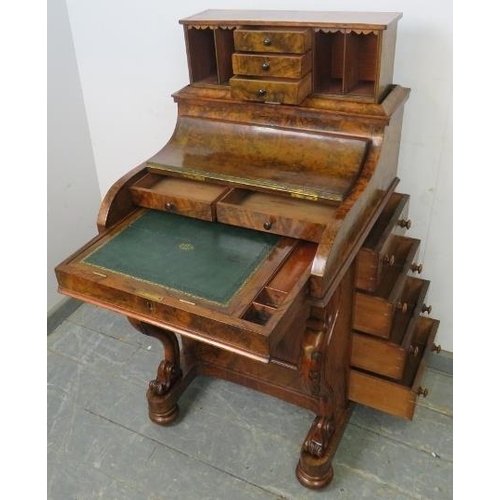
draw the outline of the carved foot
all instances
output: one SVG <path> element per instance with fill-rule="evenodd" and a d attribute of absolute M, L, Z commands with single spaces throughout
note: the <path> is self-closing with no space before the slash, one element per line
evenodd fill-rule
<path fill-rule="evenodd" d="M 179 412 L 179 408 L 176 402 L 176 398 L 173 398 L 170 390 L 177 380 L 181 379 L 182 372 L 176 363 L 165 359 L 160 364 L 157 371 L 157 378 L 149 382 L 149 387 L 146 395 L 148 402 L 150 419 L 157 424 L 165 426 L 174 422 L 178 416 Z"/>
<path fill-rule="evenodd" d="M 142 333 L 146 335 L 154 337 L 161 341 L 164 348 L 164 358 L 158 366 L 156 379 L 150 381 L 146 395 L 149 409 L 149 416 L 152 421 L 163 426 L 173 423 L 177 418 L 179 414 L 179 409 L 177 401 L 183 389 L 186 384 L 182 384 L 183 375 L 180 366 L 180 357 L 179 346 L 175 334 L 167 330 L 131 319 L 131 324 Z"/>
<path fill-rule="evenodd" d="M 323 417 L 317 416 L 304 442 L 302 449 L 300 458 L 296 470 L 296 475 L 299 481 L 302 485 L 311 489 L 320 489 L 325 487 L 332 481 L 334 474 L 331 462 L 334 450 L 331 444 L 334 427 L 333 420 L 329 417 Z"/>

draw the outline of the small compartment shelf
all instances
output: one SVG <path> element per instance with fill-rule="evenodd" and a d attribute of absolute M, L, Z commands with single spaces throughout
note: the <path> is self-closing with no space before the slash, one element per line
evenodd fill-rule
<path fill-rule="evenodd" d="M 348 29 L 316 30 L 314 40 L 314 79 L 313 92 L 317 94 L 335 96 L 335 98 L 342 98 L 373 102 L 379 102 L 385 95 L 388 86 L 392 81 L 393 65 L 388 63 L 387 53 L 394 56 L 395 40 L 394 28 L 390 26 L 385 30 L 360 30 Z"/>
<path fill-rule="evenodd" d="M 233 29 L 229 28 L 195 27 L 189 26 L 185 26 L 185 37 L 188 57 L 188 61 L 190 77 L 190 82 L 194 84 L 229 85 L 229 80 L 233 75 L 231 58 L 234 51 Z"/>

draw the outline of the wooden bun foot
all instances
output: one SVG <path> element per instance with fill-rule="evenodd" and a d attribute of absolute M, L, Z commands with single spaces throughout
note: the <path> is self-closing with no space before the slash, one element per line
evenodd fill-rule
<path fill-rule="evenodd" d="M 178 404 L 175 404 L 169 408 L 165 408 L 165 401 L 154 401 L 160 398 L 150 398 L 148 392 L 148 397 L 149 415 L 150 419 L 155 423 L 159 425 L 166 426 L 171 424 L 175 422 L 178 417 L 179 413 L 179 408 Z"/>
<path fill-rule="evenodd" d="M 300 483 L 304 486 L 310 489 L 321 489 L 327 486 L 332 480 L 334 476 L 333 468 L 331 463 L 324 474 L 313 475 L 305 471 L 301 466 L 300 460 L 296 469 L 296 475 Z"/>

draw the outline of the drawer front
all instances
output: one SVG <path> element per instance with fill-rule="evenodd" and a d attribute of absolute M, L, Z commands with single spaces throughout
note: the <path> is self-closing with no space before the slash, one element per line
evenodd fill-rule
<path fill-rule="evenodd" d="M 410 420 L 413 418 L 418 394 L 424 392 L 420 385 L 425 369 L 425 362 L 428 355 L 433 349 L 433 345 L 439 322 L 430 318 L 420 318 L 417 325 L 416 335 L 421 354 L 416 357 L 412 358 L 412 362 L 407 364 L 406 372 L 402 382 L 398 383 L 378 376 L 354 369 L 350 371 L 348 398 L 353 401 L 390 414 Z"/>
<path fill-rule="evenodd" d="M 429 281 L 408 277 L 405 291 L 401 300 L 410 305 L 405 312 L 399 311 L 395 314 L 389 339 L 384 339 L 354 331 L 351 355 L 351 366 L 368 371 L 397 380 L 401 380 L 412 357 L 418 356 L 421 352 L 416 339 L 417 325 L 422 307 L 429 285 Z"/>
<path fill-rule="evenodd" d="M 384 266 L 389 264 L 395 256 L 388 251 L 391 244 L 391 238 L 395 235 L 402 235 L 411 225 L 411 221 L 407 218 L 408 210 L 409 196 L 398 193 L 394 193 L 374 225 L 356 259 L 356 287 L 360 289 L 372 292 L 375 291 L 380 283 Z"/>
<path fill-rule="evenodd" d="M 199 219 L 211 221 L 215 219 L 215 202 L 229 189 L 224 186 L 195 181 L 152 174 L 148 174 L 130 188 L 132 199 L 137 206 L 175 213 Z"/>
<path fill-rule="evenodd" d="M 325 227 L 334 216 L 336 208 L 333 206 L 311 201 L 241 189 L 234 189 L 222 198 L 216 205 L 217 218 L 219 222 L 258 230 L 309 241 L 319 242 Z"/>
<path fill-rule="evenodd" d="M 292 56 L 288 55 L 263 55 L 235 53 L 232 57 L 233 73 L 239 75 L 251 75 L 269 77 L 278 77 L 298 79 L 310 72 L 312 57 L 310 51 L 303 55 Z"/>
<path fill-rule="evenodd" d="M 296 105 L 301 103 L 311 92 L 311 73 L 298 80 L 262 79 L 247 77 L 234 77 L 230 79 L 231 95 L 234 99 L 276 103 Z"/>
<path fill-rule="evenodd" d="M 311 49 L 312 43 L 312 32 L 308 29 L 266 30 L 236 29 L 234 32 L 235 51 L 259 52 L 290 53 L 301 54 Z"/>
<path fill-rule="evenodd" d="M 398 311 L 405 312 L 408 308 L 408 304 L 401 299 L 404 289 L 408 271 L 417 253 L 420 241 L 415 239 L 403 237 L 395 237 L 391 261 L 394 264 L 385 266 L 383 275 L 380 284 L 374 293 L 367 293 L 359 290 L 355 292 L 353 327 L 356 330 L 385 338 L 390 338 L 394 315 Z"/>

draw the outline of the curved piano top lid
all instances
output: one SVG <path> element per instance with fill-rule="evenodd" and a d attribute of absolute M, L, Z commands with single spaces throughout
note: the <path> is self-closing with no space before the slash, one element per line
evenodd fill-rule
<path fill-rule="evenodd" d="M 339 204 L 347 197 L 362 168 L 371 144 L 371 139 L 340 135 L 340 134 L 247 124 L 185 116 L 180 116 L 174 133 L 167 145 L 147 162 L 150 170 L 160 173 L 166 172 L 185 177 L 206 180 L 222 181 L 230 185 L 272 192 L 281 192 L 293 196 Z"/>

